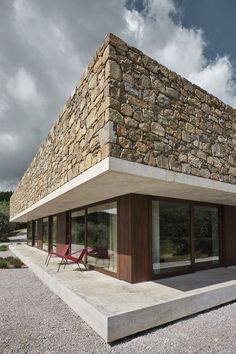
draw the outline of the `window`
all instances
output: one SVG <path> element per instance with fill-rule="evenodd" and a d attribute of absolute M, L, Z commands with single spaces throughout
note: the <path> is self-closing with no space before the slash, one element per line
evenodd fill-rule
<path fill-rule="evenodd" d="M 77 252 L 78 251 L 85 247 L 85 211 L 83 210 L 81 211 L 76 211 L 71 213 L 71 253 Z"/>
<path fill-rule="evenodd" d="M 37 248 L 39 246 L 38 241 L 38 230 L 39 232 L 38 227 L 38 220 L 35 220 L 34 223 L 34 231 L 35 245 Z"/>
<path fill-rule="evenodd" d="M 49 248 L 48 243 L 49 239 L 48 241 L 49 225 L 48 218 L 43 218 L 43 249 L 47 251 L 48 251 Z"/>
<path fill-rule="evenodd" d="M 219 213 L 217 207 L 209 205 L 199 205 L 188 202 L 182 202 L 167 200 L 152 200 L 152 227 L 153 273 L 156 274 L 181 271 L 184 269 L 197 269 L 201 266 L 216 265 L 220 263 L 219 252 Z"/>
<path fill-rule="evenodd" d="M 50 234 L 51 238 L 50 247 L 52 251 L 56 251 L 57 235 L 57 216 L 53 216 L 51 219 L 51 230 Z"/>
<path fill-rule="evenodd" d="M 89 255 L 87 260 L 89 265 L 90 264 L 113 272 L 117 272 L 117 202 L 112 202 L 92 207 L 88 209 L 87 214 L 87 230 L 88 234 L 87 239 L 87 245 L 90 251 L 90 255 Z"/>
<path fill-rule="evenodd" d="M 33 222 L 31 221 L 27 223 L 27 244 L 31 245 L 32 247 L 33 243 Z"/>
<path fill-rule="evenodd" d="M 194 224 L 195 246 L 195 263 L 209 262 L 213 264 L 219 264 L 219 223 L 218 208 L 214 207 L 206 206 L 194 206 Z"/>
<path fill-rule="evenodd" d="M 191 262 L 190 249 L 190 219 L 189 204 L 167 201 L 160 201 L 154 200 L 152 203 L 152 219 L 153 241 L 153 270 L 154 274 L 171 271 L 175 268 L 190 266 Z"/>

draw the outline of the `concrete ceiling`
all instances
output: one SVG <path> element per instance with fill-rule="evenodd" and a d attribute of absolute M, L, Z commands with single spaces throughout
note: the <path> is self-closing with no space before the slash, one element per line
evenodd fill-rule
<path fill-rule="evenodd" d="M 49 195 L 14 217 L 10 221 L 27 221 L 62 212 L 121 195 L 131 193 L 136 193 L 199 201 L 236 206 L 236 186 L 225 183 L 161 169 L 114 158 L 107 158 L 84 173 Z"/>

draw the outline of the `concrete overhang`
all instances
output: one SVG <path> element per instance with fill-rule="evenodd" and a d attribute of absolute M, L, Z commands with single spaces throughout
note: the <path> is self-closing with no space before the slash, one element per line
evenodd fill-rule
<path fill-rule="evenodd" d="M 108 157 L 56 190 L 46 196 L 31 206 L 10 219 L 10 221 L 19 222 L 24 222 L 55 214 L 72 209 L 121 195 L 131 193 L 136 193 L 199 201 L 219 204 L 236 206 L 236 185 L 226 183 L 212 180 L 145 165 L 116 158 Z"/>

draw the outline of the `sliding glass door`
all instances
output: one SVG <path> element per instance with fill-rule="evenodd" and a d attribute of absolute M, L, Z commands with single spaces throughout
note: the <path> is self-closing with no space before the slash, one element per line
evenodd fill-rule
<path fill-rule="evenodd" d="M 117 273 L 117 202 L 108 202 L 98 205 L 92 206 L 86 209 L 71 212 L 70 216 L 70 231 L 71 253 L 79 252 L 82 248 L 88 248 L 87 263 L 92 266 L 112 272 Z"/>
<path fill-rule="evenodd" d="M 43 247 L 42 245 L 43 250 L 48 251 L 49 249 L 49 221 L 48 216 L 47 218 L 43 218 Z"/>
<path fill-rule="evenodd" d="M 87 244 L 90 250 L 87 261 L 88 261 L 88 264 L 113 272 L 117 272 L 117 202 L 110 202 L 105 204 L 99 205 L 87 209 L 87 225 L 88 237 Z"/>
<path fill-rule="evenodd" d="M 214 207 L 204 206 L 194 206 L 194 238 L 195 246 L 194 244 L 195 252 L 195 257 L 194 261 L 196 265 L 211 264 L 219 264 L 219 223 L 218 208 Z"/>
<path fill-rule="evenodd" d="M 73 253 L 77 252 L 83 248 L 85 247 L 85 210 L 80 210 L 82 211 L 76 211 L 71 213 L 71 253 Z"/>
<path fill-rule="evenodd" d="M 52 216 L 50 220 L 50 250 L 52 251 L 56 251 L 57 241 L 57 216 Z"/>
<path fill-rule="evenodd" d="M 178 201 L 164 200 L 152 200 L 152 255 L 153 273 L 156 274 L 181 272 L 185 270 L 192 270 L 212 265 L 216 265 L 220 263 L 219 253 L 219 212 L 218 207 L 203 205 L 198 205 L 194 203 Z"/>
<path fill-rule="evenodd" d="M 154 274 L 173 272 L 173 270 L 185 267 L 189 267 L 191 265 L 190 242 L 190 216 L 188 204 L 165 201 L 158 201 L 156 200 L 152 202 L 152 217 L 153 239 L 153 268 Z"/>

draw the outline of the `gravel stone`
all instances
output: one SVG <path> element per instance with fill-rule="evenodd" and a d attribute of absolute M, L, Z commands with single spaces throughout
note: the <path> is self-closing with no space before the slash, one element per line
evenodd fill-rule
<path fill-rule="evenodd" d="M 236 333 L 236 303 L 232 303 L 222 307 L 161 327 L 146 331 L 119 341 L 111 345 L 107 344 L 77 315 L 57 296 L 50 291 L 29 269 L 0 270 L 0 354 L 16 353 L 65 354 L 90 353 L 136 353 L 176 353 L 203 353 L 236 353 L 236 343 L 234 334 Z"/>

